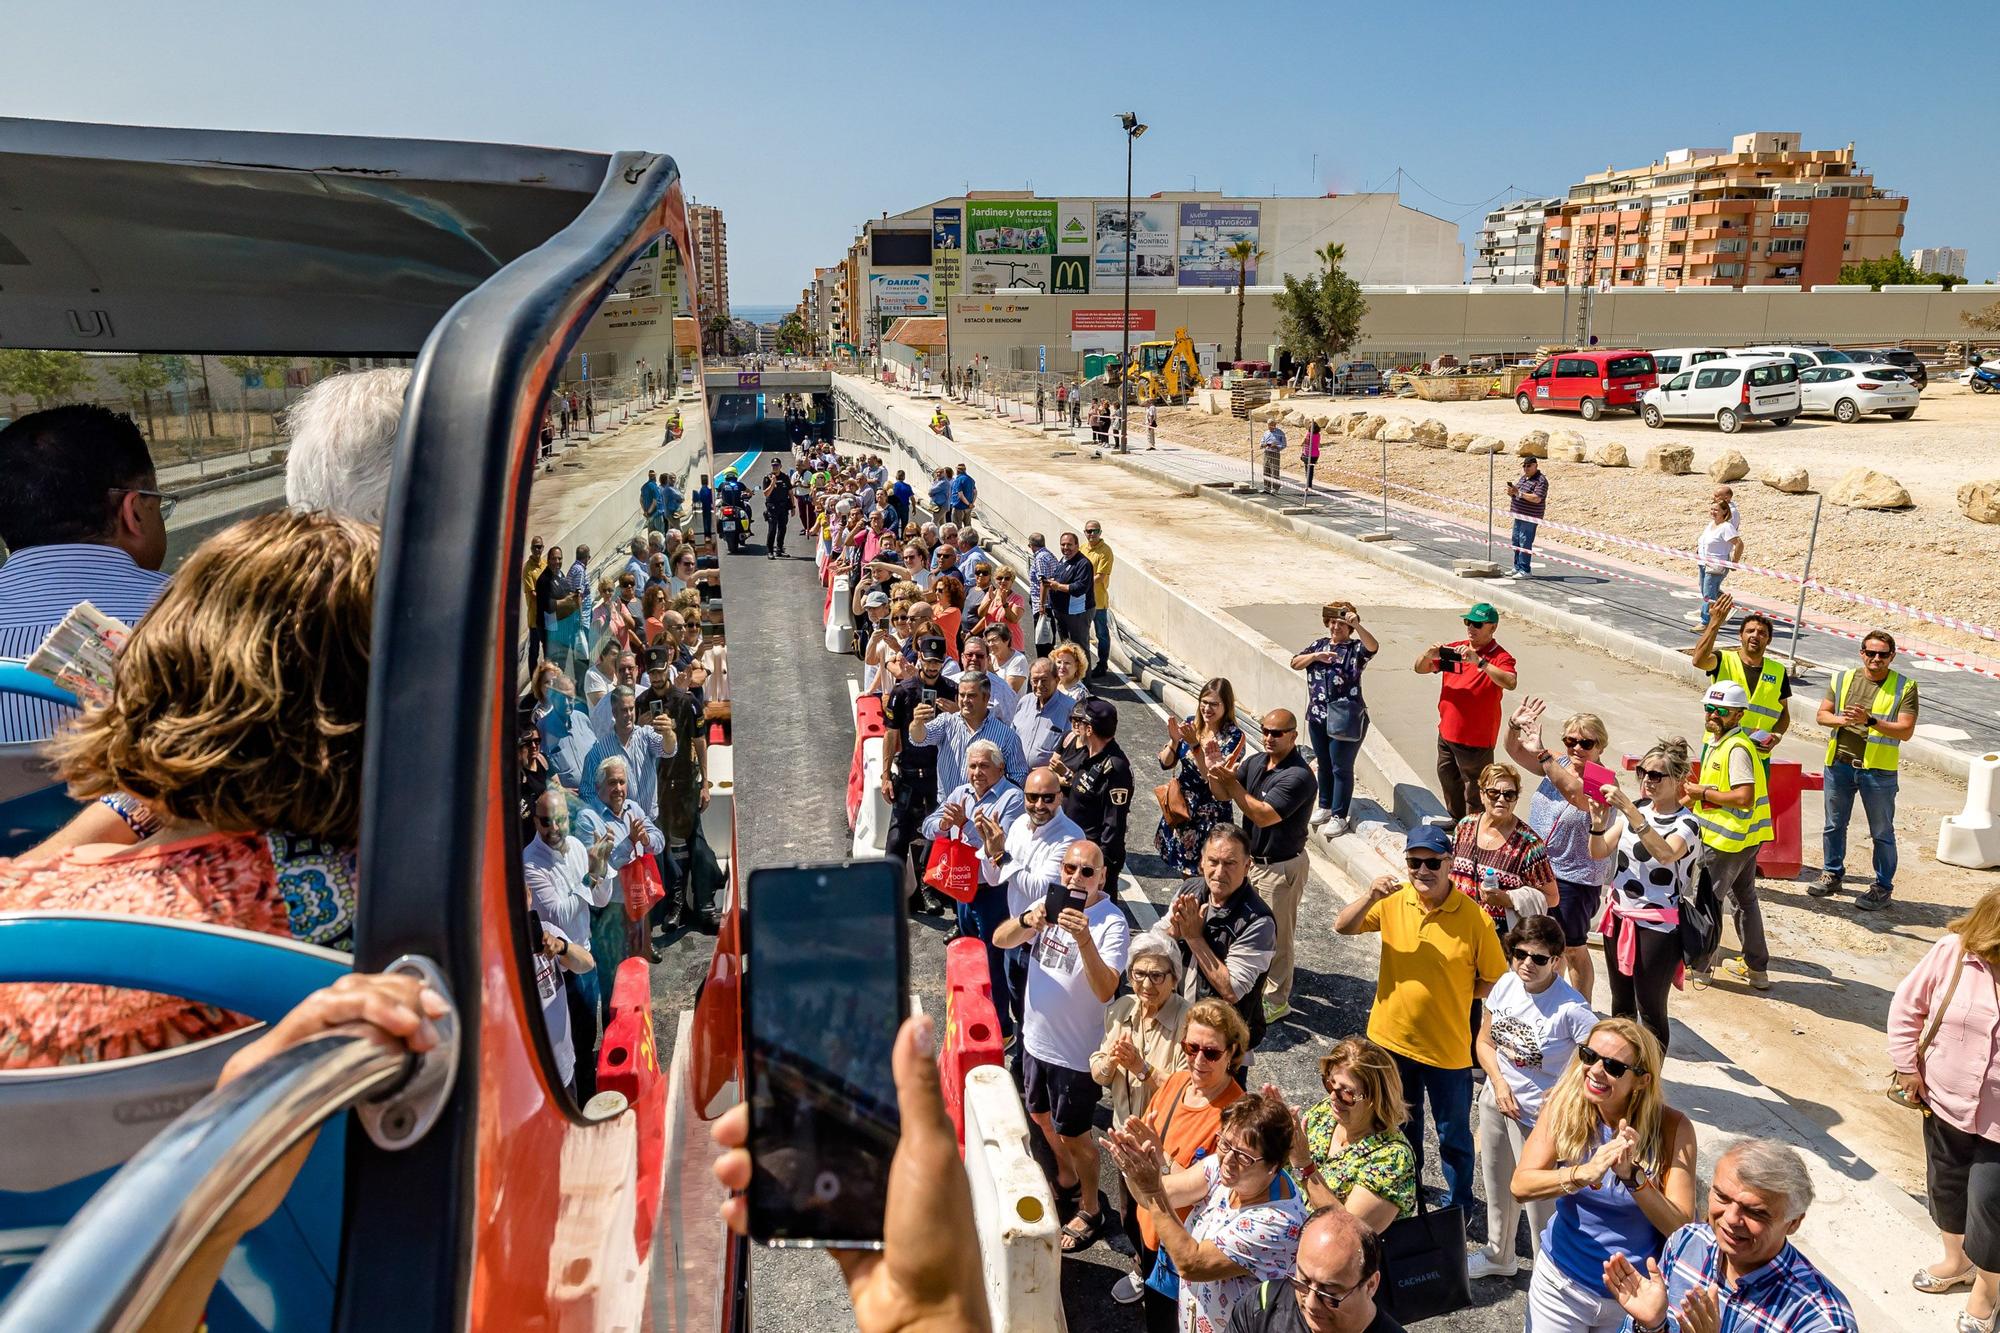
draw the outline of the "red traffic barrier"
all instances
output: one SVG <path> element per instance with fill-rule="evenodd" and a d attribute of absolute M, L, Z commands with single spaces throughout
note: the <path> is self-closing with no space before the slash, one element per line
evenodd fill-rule
<path fill-rule="evenodd" d="M 847 788 L 847 820 L 850 830 L 854 829 L 863 796 L 864 770 L 863 746 L 866 740 L 885 735 L 887 731 L 881 696 L 861 695 L 856 700 L 856 738 L 851 759 Z"/>
<path fill-rule="evenodd" d="M 635 1116 L 638 1129 L 635 1234 L 636 1255 L 650 1254 L 663 1186 L 667 1084 L 660 1068 L 650 1005 L 651 992 L 648 966 L 643 958 L 632 957 L 619 964 L 612 993 L 611 1014 L 598 1055 L 597 1087 L 601 1091 L 614 1091 L 623 1095 Z"/>
<path fill-rule="evenodd" d="M 954 1127 L 962 1154 L 964 1143 L 964 1090 L 967 1074 L 981 1065 L 1001 1066 L 1003 1055 L 1000 1027 L 992 996 L 985 944 L 976 938 L 956 940 L 947 947 L 945 1033 L 938 1057 L 944 1102 Z"/>
<path fill-rule="evenodd" d="M 1759 847 L 1757 866 L 1760 877 L 1786 880 L 1797 879 L 1803 868 L 1803 854 L 1800 794 L 1805 791 L 1822 791 L 1824 784 L 1824 772 L 1806 773 L 1798 761 L 1767 759 L 1767 791 L 1772 827 L 1772 838 Z M 1637 767 L 1640 756 L 1626 754 L 1622 766 L 1628 771 Z"/>

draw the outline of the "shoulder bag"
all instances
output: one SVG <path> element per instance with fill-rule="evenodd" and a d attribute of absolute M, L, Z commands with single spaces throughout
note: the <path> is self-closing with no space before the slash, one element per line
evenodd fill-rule
<path fill-rule="evenodd" d="M 1154 795 L 1165 822 L 1171 828 L 1179 828 L 1189 823 L 1192 817 L 1190 808 L 1176 773 L 1154 788 Z"/>
<path fill-rule="evenodd" d="M 1965 969 L 1967 955 L 1961 939 L 1958 960 L 1940 1003 L 1933 1008 L 1925 1031 L 1919 1043 L 1916 1054 L 1917 1074 L 1922 1075 L 1925 1054 L 1933 1043 L 1954 996 L 1959 981 Z M 1891 1102 L 1906 1109 L 1917 1111 L 1929 1117 L 1932 1113 L 1925 1101 L 1906 1090 L 1895 1081 L 1895 1071 L 1891 1070 L 1885 1095 Z M 1996 998 L 2000 998 L 2000 991 L 1996 991 Z"/>
<path fill-rule="evenodd" d="M 1692 893 L 1680 899 L 1678 933 L 1683 960 L 1689 971 L 1705 971 L 1711 966 L 1721 942 L 1721 905 L 1706 867 L 1698 868 Z"/>
<path fill-rule="evenodd" d="M 1464 1212 L 1460 1207 L 1428 1209 L 1419 1183 L 1416 1215 L 1400 1217 L 1381 1233 L 1383 1278 L 1377 1296 L 1397 1321 L 1407 1325 L 1467 1308 L 1472 1302 L 1467 1264 Z"/>

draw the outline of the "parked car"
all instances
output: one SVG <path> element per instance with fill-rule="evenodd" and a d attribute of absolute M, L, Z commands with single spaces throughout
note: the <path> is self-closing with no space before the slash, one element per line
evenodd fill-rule
<path fill-rule="evenodd" d="M 1577 410 L 1587 420 L 1597 420 L 1608 407 L 1638 411 L 1643 394 L 1658 383 L 1652 356 L 1642 349 L 1590 350 L 1560 353 L 1541 362 L 1517 390 L 1515 403 L 1522 414 L 1551 410 Z"/>
<path fill-rule="evenodd" d="M 1854 355 L 1827 345 L 1763 345 L 1741 348 L 1732 352 L 1731 356 L 1781 356 L 1789 358 L 1802 370 L 1816 365 L 1847 364 L 1854 362 Z"/>
<path fill-rule="evenodd" d="M 1384 383 L 1382 372 L 1374 364 L 1362 361 L 1351 361 L 1338 366 L 1334 372 L 1332 392 L 1338 395 L 1353 394 L 1378 394 L 1382 391 Z"/>
<path fill-rule="evenodd" d="M 1734 356 L 1710 361 L 1684 371 L 1645 393 L 1640 412 L 1647 426 L 1657 428 L 1671 420 L 1710 420 L 1725 434 L 1734 433 L 1746 422 L 1761 420 L 1787 426 L 1801 412 L 1800 369 L 1788 358 L 1768 356 Z"/>
<path fill-rule="evenodd" d="M 1811 367 L 1799 373 L 1802 411 L 1809 414 L 1829 414 L 1842 423 L 1851 423 L 1868 414 L 1883 413 L 1897 420 L 1906 420 L 1915 414 L 1920 392 L 1914 380 L 1897 368 L 1880 363 L 1869 365 L 1828 365 Z"/>
<path fill-rule="evenodd" d="M 1905 373 L 1917 386 L 1920 391 L 1927 387 L 1928 377 L 1927 367 L 1916 353 L 1904 348 L 1877 348 L 1873 349 L 1845 349 L 1848 355 L 1857 361 L 1894 366 Z"/>
<path fill-rule="evenodd" d="M 1652 352 L 1656 373 L 1661 383 L 1680 372 L 1705 362 L 1725 358 L 1732 354 L 1725 349 L 1708 347 L 1696 348 L 1673 348 L 1656 350 Z"/>

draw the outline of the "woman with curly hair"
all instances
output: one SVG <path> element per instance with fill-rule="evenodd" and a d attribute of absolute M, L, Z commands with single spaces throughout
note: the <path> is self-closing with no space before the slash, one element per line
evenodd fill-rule
<path fill-rule="evenodd" d="M 87 712 L 51 743 L 52 760 L 78 799 L 113 798 L 141 820 L 146 836 L 132 846 L 74 846 L 45 859 L 0 860 L 0 910 L 63 910 L 173 918 L 264 932 L 341 950 L 352 944 L 365 708 L 379 536 L 369 525 L 323 514 L 274 513 L 246 520 L 210 538 L 187 561 L 119 653 L 111 703 Z M 181 999 L 84 983 L 0 984 L 0 1068 L 36 1067 L 120 1058 L 182 1045 L 242 1026 L 235 1015 Z"/>

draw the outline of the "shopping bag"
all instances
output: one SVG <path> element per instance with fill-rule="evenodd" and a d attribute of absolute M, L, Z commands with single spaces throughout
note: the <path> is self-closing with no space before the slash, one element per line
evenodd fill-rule
<path fill-rule="evenodd" d="M 1419 1187 L 1417 1214 L 1399 1218 L 1381 1233 L 1383 1279 L 1377 1296 L 1399 1323 L 1408 1324 L 1464 1309 L 1471 1304 L 1463 1210 L 1457 1207 L 1427 1210 Z"/>
<path fill-rule="evenodd" d="M 977 853 L 974 848 L 952 837 L 940 837 L 932 842 L 924 876 L 924 883 L 958 902 L 969 903 L 975 896 L 978 879 Z"/>
<path fill-rule="evenodd" d="M 625 913 L 629 920 L 639 920 L 665 896 L 664 886 L 653 856 L 642 852 L 618 872 L 624 900 Z"/>

